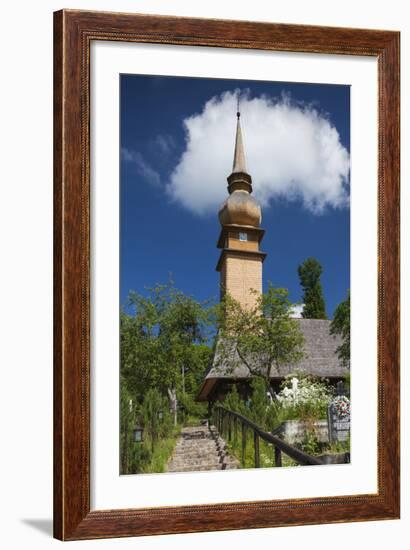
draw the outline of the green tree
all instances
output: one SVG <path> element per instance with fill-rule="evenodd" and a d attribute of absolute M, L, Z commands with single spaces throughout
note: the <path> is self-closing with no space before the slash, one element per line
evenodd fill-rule
<path fill-rule="evenodd" d="M 303 356 L 303 346 L 304 340 L 297 321 L 290 316 L 292 312 L 292 305 L 288 298 L 288 290 L 281 288 L 275 288 L 270 283 L 266 294 L 257 294 L 255 307 L 251 308 L 246 308 L 227 294 L 221 304 L 219 319 L 219 337 L 217 347 L 217 352 L 220 356 L 221 362 L 231 371 L 238 367 L 246 367 L 250 376 L 262 378 L 265 383 L 265 390 L 271 389 L 270 385 L 273 374 L 281 374 L 284 366 L 297 363 Z"/>
<path fill-rule="evenodd" d="M 163 395 L 169 395 L 174 404 L 176 414 L 176 395 L 187 391 L 195 391 L 208 365 L 211 351 L 205 344 L 209 338 L 209 315 L 208 308 L 178 290 L 171 284 L 153 287 L 146 296 L 131 291 L 127 304 L 133 313 L 121 312 L 121 375 L 128 392 L 141 403 L 147 391 L 151 388 L 155 388 Z"/>
<path fill-rule="evenodd" d="M 335 310 L 334 317 L 331 323 L 330 331 L 332 335 L 339 334 L 342 338 L 342 344 L 337 349 L 338 356 L 344 366 L 350 366 L 350 291 L 349 289 L 346 299 L 339 304 Z"/>
<path fill-rule="evenodd" d="M 298 268 L 298 273 L 303 293 L 303 298 L 304 308 L 302 314 L 303 318 L 316 319 L 327 319 L 323 291 L 320 279 L 322 272 L 322 265 L 314 258 L 307 258 Z"/>

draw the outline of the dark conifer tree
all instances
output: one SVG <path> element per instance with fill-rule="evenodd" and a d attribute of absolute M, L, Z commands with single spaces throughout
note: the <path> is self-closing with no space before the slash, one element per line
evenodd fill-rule
<path fill-rule="evenodd" d="M 325 303 L 320 277 L 322 272 L 322 267 L 316 258 L 307 258 L 298 268 L 298 274 L 300 279 L 300 283 L 303 291 L 303 298 L 304 308 L 302 314 L 303 318 L 316 319 L 327 319 Z"/>
<path fill-rule="evenodd" d="M 344 366 L 350 366 L 350 291 L 349 289 L 346 299 L 339 304 L 335 310 L 334 317 L 331 324 L 330 333 L 333 334 L 339 334 L 342 338 L 342 343 L 337 350 L 338 356 Z"/>

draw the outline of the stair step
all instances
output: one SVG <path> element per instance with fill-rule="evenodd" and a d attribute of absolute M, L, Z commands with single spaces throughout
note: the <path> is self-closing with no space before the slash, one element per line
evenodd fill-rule
<path fill-rule="evenodd" d="M 220 464 L 214 465 L 216 464 L 206 464 L 204 465 L 185 465 L 183 469 L 178 467 L 179 468 L 168 467 L 167 471 L 170 472 L 186 472 L 205 471 L 222 470 L 222 465 Z"/>
<path fill-rule="evenodd" d="M 179 439 L 167 467 L 167 472 L 179 472 L 217 470 L 228 469 L 236 469 L 239 465 L 238 461 L 227 453 L 227 447 L 226 443 L 219 435 L 214 427 L 210 427 L 205 423 L 200 426 L 183 428 Z"/>

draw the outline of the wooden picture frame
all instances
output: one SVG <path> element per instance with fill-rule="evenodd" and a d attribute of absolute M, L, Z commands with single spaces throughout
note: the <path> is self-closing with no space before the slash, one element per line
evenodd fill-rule
<path fill-rule="evenodd" d="M 399 149 L 399 32 L 320 27 L 238 21 L 210 20 L 142 15 L 64 10 L 54 13 L 54 388 L 54 537 L 69 540 L 175 533 L 389 519 L 399 518 L 400 503 L 399 480 Z M 90 182 L 89 113 L 90 45 L 93 40 L 157 43 L 166 44 L 366 56 L 378 58 L 378 109 L 379 113 L 378 158 L 378 494 L 364 495 L 137 509 L 90 510 L 90 212 L 89 204 Z"/>

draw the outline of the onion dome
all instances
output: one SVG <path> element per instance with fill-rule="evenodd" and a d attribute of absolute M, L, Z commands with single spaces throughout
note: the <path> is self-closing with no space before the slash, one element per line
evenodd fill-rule
<path fill-rule="evenodd" d="M 230 195 L 222 205 L 219 211 L 219 218 L 221 225 L 243 225 L 255 227 L 259 227 L 262 220 L 260 204 L 251 196 L 252 190 L 252 181 L 251 176 L 247 173 L 242 135 L 240 121 L 240 114 L 238 110 L 237 118 L 236 138 L 232 174 L 227 178 L 228 182 L 228 191 Z"/>
<path fill-rule="evenodd" d="M 223 204 L 219 211 L 219 218 L 221 225 L 243 225 L 255 227 L 259 227 L 261 222 L 261 210 L 260 206 L 254 197 L 253 197 L 246 191 L 238 190 L 233 192 Z"/>

